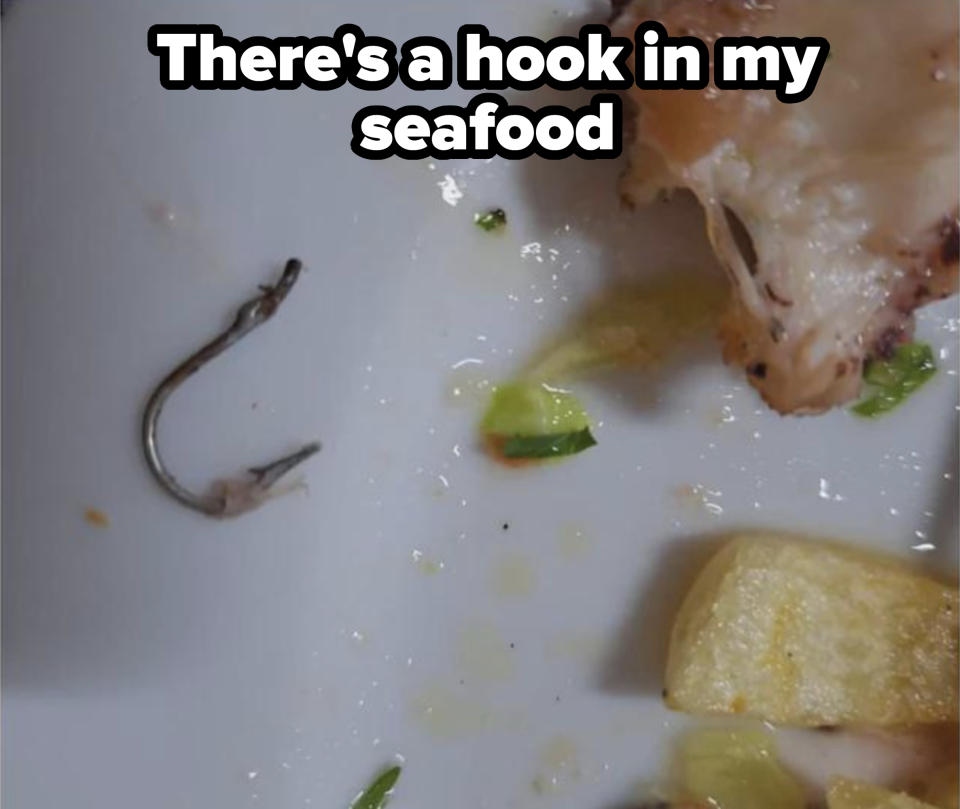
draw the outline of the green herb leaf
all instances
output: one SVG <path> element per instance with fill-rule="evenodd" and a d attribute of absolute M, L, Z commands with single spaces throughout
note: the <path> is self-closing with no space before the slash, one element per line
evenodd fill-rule
<path fill-rule="evenodd" d="M 506 225 L 506 215 L 504 210 L 500 208 L 496 208 L 482 213 L 474 213 L 474 222 L 477 226 L 486 231 L 493 231 Z"/>
<path fill-rule="evenodd" d="M 401 773 L 401 767 L 394 766 L 381 773 L 352 803 L 350 809 L 383 809 Z"/>
<path fill-rule="evenodd" d="M 505 438 L 499 452 L 506 458 L 513 459 L 543 459 L 566 456 L 576 454 L 597 444 L 588 427 L 574 432 L 535 436 L 513 436 Z"/>
<path fill-rule="evenodd" d="M 894 409 L 933 376 L 937 372 L 932 350 L 929 345 L 921 343 L 909 343 L 898 346 L 889 360 L 873 360 L 868 363 L 864 372 L 864 380 L 868 387 L 867 395 L 851 409 L 857 415 L 868 418 L 874 418 Z"/>

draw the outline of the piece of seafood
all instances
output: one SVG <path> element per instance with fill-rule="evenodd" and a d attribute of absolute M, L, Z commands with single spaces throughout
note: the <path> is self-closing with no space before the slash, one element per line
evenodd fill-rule
<path fill-rule="evenodd" d="M 770 406 L 782 413 L 820 411 L 857 396 L 865 359 L 887 355 L 912 333 L 914 309 L 956 291 L 958 254 L 958 4 L 951 0 L 692 0 L 634 0 L 619 7 L 614 33 L 630 37 L 645 18 L 660 21 L 671 35 L 693 35 L 711 45 L 718 36 L 824 36 L 831 44 L 829 56 L 813 95 L 801 103 L 781 104 L 772 91 L 691 90 L 629 91 L 639 112 L 623 192 L 637 203 L 673 188 L 690 188 L 705 208 L 709 239 L 733 282 L 736 295 L 720 329 L 725 360 L 745 368 L 750 380 Z"/>

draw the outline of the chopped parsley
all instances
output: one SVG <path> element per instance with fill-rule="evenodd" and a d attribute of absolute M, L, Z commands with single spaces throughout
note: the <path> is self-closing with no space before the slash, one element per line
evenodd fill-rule
<path fill-rule="evenodd" d="M 474 222 L 477 226 L 486 231 L 493 231 L 501 228 L 505 226 L 507 221 L 505 211 L 500 208 L 494 208 L 482 213 L 474 213 Z"/>
<path fill-rule="evenodd" d="M 866 365 L 863 378 L 866 385 L 866 395 L 851 409 L 855 414 L 867 418 L 875 418 L 896 408 L 936 373 L 936 366 L 932 350 L 929 345 L 922 343 L 908 343 L 896 347 L 892 356 L 886 360 L 870 360 Z"/>
<path fill-rule="evenodd" d="M 350 809 L 383 809 L 401 773 L 401 768 L 397 765 L 382 772 L 352 803 Z"/>
<path fill-rule="evenodd" d="M 499 448 L 500 453 L 507 459 L 543 459 L 566 456 L 578 453 L 597 444 L 588 427 L 578 431 L 537 436 L 514 436 L 504 439 Z"/>

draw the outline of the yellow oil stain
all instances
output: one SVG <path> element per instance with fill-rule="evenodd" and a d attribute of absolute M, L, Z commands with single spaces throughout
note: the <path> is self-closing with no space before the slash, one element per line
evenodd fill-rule
<path fill-rule="evenodd" d="M 571 739 L 561 734 L 552 738 L 543 748 L 540 754 L 539 770 L 531 782 L 532 790 L 539 795 L 557 794 L 572 783 L 579 780 L 581 776 L 581 769 L 577 747 Z"/>
<path fill-rule="evenodd" d="M 525 721 L 523 712 L 515 707 L 508 708 L 496 707 L 489 703 L 470 696 L 470 689 L 464 685 L 462 692 L 443 685 L 431 684 L 412 697 L 410 708 L 413 719 L 431 736 L 440 740 L 452 740 L 492 731 L 522 730 Z"/>
<path fill-rule="evenodd" d="M 729 296 L 727 284 L 722 277 L 702 272 L 681 271 L 666 274 L 642 283 L 617 286 L 609 289 L 587 306 L 565 331 L 533 359 L 525 374 L 525 378 L 551 380 L 605 368 L 655 368 L 691 343 L 715 332 Z"/>
<path fill-rule="evenodd" d="M 419 565 L 420 570 L 426 575 L 435 575 L 444 569 L 444 562 L 430 559 L 423 559 Z"/>
<path fill-rule="evenodd" d="M 465 407 L 484 406 L 493 389 L 493 384 L 485 367 L 481 361 L 468 358 L 454 364 L 446 379 L 445 394 L 446 401 L 451 405 Z"/>
<path fill-rule="evenodd" d="M 458 667 L 465 679 L 473 683 L 485 683 L 509 680 L 515 674 L 514 651 L 509 642 L 492 625 L 481 622 L 473 622 L 465 626 L 461 631 L 457 640 L 457 657 Z"/>
<path fill-rule="evenodd" d="M 596 633 L 576 632 L 568 632 L 556 636 L 549 640 L 546 646 L 546 652 L 549 657 L 590 664 L 600 660 L 604 651 L 604 638 Z"/>
<path fill-rule="evenodd" d="M 561 524 L 558 533 L 556 542 L 558 551 L 562 558 L 572 561 L 578 560 L 589 553 L 593 544 L 584 527 L 581 523 L 571 521 Z"/>
<path fill-rule="evenodd" d="M 494 726 L 494 714 L 488 705 L 457 694 L 451 690 L 443 687 L 432 687 L 424 690 L 413 699 L 411 707 L 414 719 L 432 735 L 439 738 L 454 738 L 485 731 Z"/>
<path fill-rule="evenodd" d="M 716 489 L 712 489 L 702 484 L 686 484 L 673 489 L 673 495 L 679 505 L 686 510 L 705 513 L 715 516 L 723 515 L 724 508 L 718 501 L 722 498 L 722 492 Z"/>
<path fill-rule="evenodd" d="M 442 560 L 431 557 L 418 549 L 414 549 L 411 554 L 412 559 L 418 570 L 423 574 L 427 576 L 433 576 L 443 571 L 445 564 Z"/>
<path fill-rule="evenodd" d="M 512 553 L 505 556 L 494 565 L 492 572 L 492 586 L 495 594 L 507 598 L 523 598 L 532 594 L 536 586 L 536 575 L 532 564 L 527 556 L 517 553 Z"/>

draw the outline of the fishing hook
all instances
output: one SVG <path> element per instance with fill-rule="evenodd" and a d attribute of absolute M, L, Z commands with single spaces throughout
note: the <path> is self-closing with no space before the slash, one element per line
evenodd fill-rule
<path fill-rule="evenodd" d="M 286 473 L 320 450 L 319 442 L 311 442 L 295 452 L 259 466 L 249 468 L 244 479 L 216 481 L 205 495 L 198 495 L 183 487 L 169 471 L 160 454 L 157 436 L 157 425 L 165 402 L 182 383 L 209 362 L 273 316 L 294 285 L 302 269 L 302 263 L 295 257 L 287 261 L 280 279 L 274 286 L 260 285 L 261 294 L 243 304 L 239 309 L 232 325 L 189 357 L 165 377 L 153 391 L 145 408 L 142 424 L 142 444 L 145 457 L 151 472 L 164 490 L 182 504 L 212 517 L 234 516 L 255 509 L 266 499 L 272 486 Z"/>

